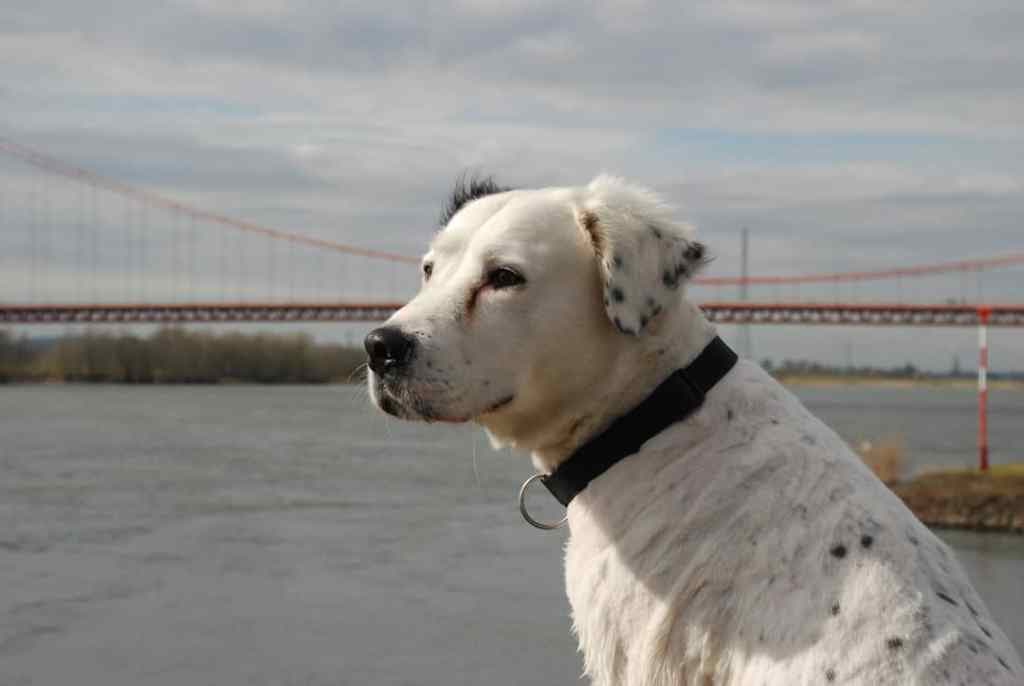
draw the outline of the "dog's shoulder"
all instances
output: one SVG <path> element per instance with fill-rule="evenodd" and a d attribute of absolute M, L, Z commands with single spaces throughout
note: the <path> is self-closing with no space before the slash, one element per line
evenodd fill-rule
<path fill-rule="evenodd" d="M 590 673 L 610 674 L 608 683 L 634 683 L 621 677 L 628 666 L 674 663 L 682 673 L 711 671 L 719 675 L 758 675 L 773 684 L 817 681 L 903 683 L 908 678 L 927 678 L 929 683 L 955 683 L 965 669 L 978 676 L 970 683 L 1004 683 L 1022 673 L 1006 638 L 997 628 L 947 546 L 922 525 L 892 492 L 875 478 L 840 437 L 805 409 L 798 399 L 755 365 L 741 362 L 709 395 L 701 411 L 648 442 L 638 454 L 623 461 L 593 483 L 569 509 L 574 532 L 567 551 L 567 579 L 581 644 L 622 636 L 622 655 L 603 647 L 585 652 L 611 661 L 587 667 Z M 635 683 L 659 683 L 637 673 Z"/>

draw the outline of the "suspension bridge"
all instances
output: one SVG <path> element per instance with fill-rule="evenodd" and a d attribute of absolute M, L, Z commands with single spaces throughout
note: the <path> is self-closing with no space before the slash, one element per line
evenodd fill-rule
<path fill-rule="evenodd" d="M 201 207 L 105 176 L 0 136 L 0 325 L 231 322 L 371 322 L 384 320 L 414 294 L 419 282 L 418 257 L 340 242 L 327 236 L 282 230 Z M 1024 327 L 1024 252 L 967 260 L 782 276 L 703 277 L 695 280 L 690 291 L 712 321 L 727 324 L 868 325 L 903 326 L 977 326 L 979 331 L 978 451 L 980 468 L 987 469 L 987 326 Z M 721 297 L 733 288 L 746 297 Z"/>
<path fill-rule="evenodd" d="M 283 230 L 195 206 L 88 170 L 9 139 L 0 138 L 0 324 L 80 324 L 127 323 L 383 321 L 414 293 L 419 281 L 417 257 L 349 244 L 326 237 Z M 774 276 L 696 278 L 692 294 L 714 322 L 734 324 L 953 326 L 1024 326 L 1024 293 L 1001 287 L 998 291 L 1017 300 L 999 301 L 984 297 L 984 278 L 991 274 L 1018 275 L 1024 266 L 1024 252 L 973 259 L 865 270 Z M 722 294 L 740 288 L 754 297 L 741 300 Z"/>

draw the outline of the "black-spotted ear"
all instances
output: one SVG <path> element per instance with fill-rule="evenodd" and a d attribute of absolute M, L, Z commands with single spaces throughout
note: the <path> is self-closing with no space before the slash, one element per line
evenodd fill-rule
<path fill-rule="evenodd" d="M 631 335 L 639 335 L 664 312 L 677 306 L 681 297 L 680 286 L 695 275 L 709 260 L 704 245 L 690 238 L 693 228 L 670 221 L 664 208 L 650 193 L 620 185 L 617 190 L 633 193 L 632 201 L 616 208 L 615 197 L 605 197 L 591 209 L 579 209 L 576 213 L 577 223 L 587 234 L 594 247 L 603 283 L 604 303 L 608 317 L 621 332 Z M 619 182 L 602 176 L 592 184 Z"/>

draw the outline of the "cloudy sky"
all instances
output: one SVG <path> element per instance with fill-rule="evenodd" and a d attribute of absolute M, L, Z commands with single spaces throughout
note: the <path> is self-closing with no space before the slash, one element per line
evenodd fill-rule
<path fill-rule="evenodd" d="M 412 255 L 418 254 L 432 233 L 445 191 L 460 171 L 484 171 L 513 186 L 583 183 L 601 170 L 626 175 L 660 190 L 692 221 L 717 255 L 711 275 L 738 273 L 739 231 L 750 227 L 752 273 L 778 274 L 886 267 L 1024 252 L 1024 4 L 1019 0 L 757 1 L 557 3 L 525 0 L 379 3 L 193 0 L 155 3 L 121 0 L 6 0 L 0 10 L 0 134 L 78 165 L 199 205 L 276 227 Z M 757 357 L 813 356 L 831 362 L 914 362 L 947 369 L 954 354 L 972 363 L 975 332 L 778 328 L 754 330 Z M 875 286 L 847 297 L 934 300 L 983 293 L 987 299 L 1024 300 L 1024 268 L 977 276 Z M 993 336 L 994 367 L 1024 369 L 1024 334 L 1006 330 Z M 7 159 L 0 174 L 20 174 Z"/>

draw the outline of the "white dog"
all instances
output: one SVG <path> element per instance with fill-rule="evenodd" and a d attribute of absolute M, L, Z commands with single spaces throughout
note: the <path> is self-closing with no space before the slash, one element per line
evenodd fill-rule
<path fill-rule="evenodd" d="M 950 552 L 851 452 L 844 442 L 755 364 L 744 360 L 728 370 L 689 416 L 668 426 L 592 480 L 568 506 L 567 589 L 587 673 L 596 685 L 760 684 L 1023 684 L 1023 664 Z M 676 371 L 691 364 L 716 336 L 698 308 L 683 297 L 683 284 L 706 260 L 703 248 L 654 195 L 614 178 L 600 176 L 586 187 L 506 191 L 488 181 L 459 184 L 423 264 L 423 290 L 368 339 L 371 397 L 383 411 L 405 419 L 480 423 L 495 441 L 531 452 L 537 470 L 550 474 L 644 401 Z"/>

